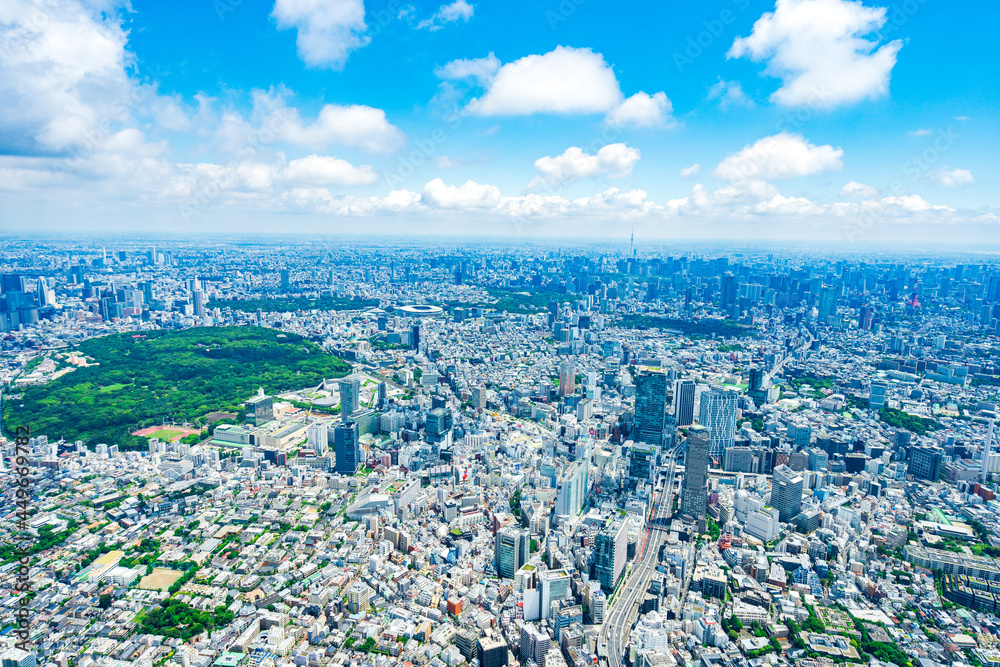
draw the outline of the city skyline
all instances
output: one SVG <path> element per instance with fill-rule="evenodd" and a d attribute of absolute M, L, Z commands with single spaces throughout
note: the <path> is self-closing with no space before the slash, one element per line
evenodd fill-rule
<path fill-rule="evenodd" d="M 209 3 L 102 5 L 60 0 L 37 12 L 27 0 L 14 3 L 0 33 L 0 75 L 12 83 L 0 92 L 0 161 L 7 185 L 0 194 L 8 230 L 134 231 L 179 232 L 392 233 L 540 237 L 658 238 L 830 239 L 856 247 L 894 241 L 994 241 L 997 216 L 995 146 L 998 91 L 988 73 L 987 26 L 973 4 L 956 9 L 923 2 L 896 4 L 840 0 L 722 1 L 686 8 L 626 6 L 612 15 L 593 2 L 493 6 L 467 2 L 423 4 L 338 2 L 334 13 L 313 2 L 254 5 L 226 0 Z"/>

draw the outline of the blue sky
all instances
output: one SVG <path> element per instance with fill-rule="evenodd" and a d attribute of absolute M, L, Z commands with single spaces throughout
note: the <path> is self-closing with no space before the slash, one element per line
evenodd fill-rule
<path fill-rule="evenodd" d="M 118 4 L 103 0 L 11 1 L 0 14 L 0 129 L 0 203 L 6 228 L 200 231 L 377 232 L 620 236 L 629 232 L 661 237 L 829 239 L 856 242 L 896 239 L 995 241 L 998 219 L 998 63 L 992 39 L 999 9 L 986 2 L 802 0 L 718 0 L 695 3 L 606 2 L 595 0 L 418 3 L 351 0 L 212 0 Z"/>

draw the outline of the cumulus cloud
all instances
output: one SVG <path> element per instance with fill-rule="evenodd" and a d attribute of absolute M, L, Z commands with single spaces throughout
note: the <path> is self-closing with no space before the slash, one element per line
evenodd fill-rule
<path fill-rule="evenodd" d="M 271 16 L 275 19 L 279 29 L 297 29 L 297 49 L 300 57 L 307 65 L 341 70 L 352 51 L 367 45 L 371 40 L 366 34 L 364 0 L 276 0 Z"/>
<path fill-rule="evenodd" d="M 958 187 L 974 183 L 974 177 L 970 170 L 962 169 L 951 169 L 947 167 L 935 171 L 930 174 L 933 181 L 946 187 Z"/>
<path fill-rule="evenodd" d="M 680 176 L 683 178 L 692 178 L 700 173 L 701 169 L 701 166 L 698 162 L 692 165 L 681 169 L 680 172 Z"/>
<path fill-rule="evenodd" d="M 933 130 L 926 128 L 919 128 L 919 129 L 912 131 L 908 133 L 909 136 L 918 137 L 928 136 L 933 134 Z"/>
<path fill-rule="evenodd" d="M 615 127 L 621 127 L 630 126 L 643 128 L 660 127 L 672 127 L 676 125 L 675 119 L 671 116 L 672 110 L 672 103 L 662 91 L 651 96 L 643 92 L 639 92 L 625 100 L 618 106 L 610 111 L 606 118 L 608 124 Z"/>
<path fill-rule="evenodd" d="M 886 24 L 886 9 L 866 7 L 858 0 L 777 0 L 774 11 L 766 13 L 755 23 L 750 36 L 736 39 L 727 55 L 731 58 L 747 57 L 756 62 L 767 61 L 766 74 L 782 79 L 782 85 L 771 97 L 772 101 L 785 106 L 808 106 L 816 108 L 830 108 L 887 95 L 892 70 L 903 42 L 897 40 L 879 46 L 879 39 L 866 39 Z"/>
<path fill-rule="evenodd" d="M 430 18 L 418 23 L 416 27 L 420 29 L 426 28 L 433 31 L 441 28 L 443 24 L 454 22 L 461 20 L 467 21 L 471 19 L 474 13 L 474 6 L 469 4 L 466 0 L 456 0 L 450 4 L 442 5 L 436 13 Z"/>
<path fill-rule="evenodd" d="M 726 157 L 715 169 L 714 174 L 726 181 L 784 179 L 809 175 L 828 170 L 839 171 L 842 167 L 843 150 L 829 145 L 819 146 L 809 143 L 799 135 L 783 132 L 776 135 L 763 138 L 737 152 Z"/>
<path fill-rule="evenodd" d="M 594 155 L 587 154 L 580 147 L 570 147 L 562 154 L 555 157 L 546 156 L 535 161 L 534 166 L 539 175 L 529 187 L 543 183 L 556 184 L 564 184 L 587 177 L 607 176 L 612 178 L 624 176 L 630 173 L 641 156 L 640 151 L 623 143 L 605 145 Z"/>
<path fill-rule="evenodd" d="M 530 55 L 500 67 L 483 96 L 470 102 L 469 108 L 476 114 L 486 116 L 504 116 L 527 115 L 538 113 L 577 114 L 606 113 L 621 103 L 623 97 L 615 74 L 601 55 L 587 48 L 573 48 L 560 46 L 545 55 Z"/>
<path fill-rule="evenodd" d="M 298 185 L 369 185 L 377 182 L 378 176 L 371 165 L 355 166 L 345 160 L 328 156 L 311 155 L 304 158 L 293 160 L 289 163 L 284 172 L 285 179 Z"/>
<path fill-rule="evenodd" d="M 878 190 L 873 186 L 857 182 L 852 180 L 843 186 L 840 191 L 840 197 L 859 198 L 873 198 L 878 196 Z"/>
<path fill-rule="evenodd" d="M 298 109 L 282 106 L 272 111 L 268 117 L 267 125 L 273 128 L 278 138 L 292 144 L 316 150 L 333 144 L 357 148 L 376 154 L 384 154 L 393 152 L 405 143 L 405 135 L 396 127 L 389 123 L 383 110 L 363 105 L 342 105 L 328 104 L 321 109 L 314 122 L 303 122 Z"/>

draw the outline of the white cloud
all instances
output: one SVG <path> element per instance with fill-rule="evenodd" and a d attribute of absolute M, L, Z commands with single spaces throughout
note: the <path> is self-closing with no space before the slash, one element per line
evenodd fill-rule
<path fill-rule="evenodd" d="M 461 186 L 448 186 L 439 178 L 435 178 L 424 186 L 421 196 L 422 201 L 435 207 L 449 209 L 486 209 L 493 208 L 500 204 L 502 197 L 498 187 L 491 185 L 482 185 L 470 180 Z"/>
<path fill-rule="evenodd" d="M 594 155 L 587 154 L 580 147 L 570 147 L 562 154 L 555 157 L 542 157 L 535 161 L 534 166 L 539 176 L 529 187 L 545 182 L 552 184 L 563 184 L 587 177 L 605 176 L 613 178 L 629 174 L 641 156 L 640 151 L 623 143 L 605 145 Z"/>
<path fill-rule="evenodd" d="M 715 169 L 714 174 L 726 181 L 783 179 L 809 175 L 828 170 L 839 171 L 842 167 L 843 150 L 829 145 L 819 146 L 809 143 L 799 135 L 784 132 L 763 138 L 724 159 Z"/>
<path fill-rule="evenodd" d="M 747 107 L 753 107 L 753 101 L 748 98 L 742 89 L 741 84 L 735 81 L 725 81 L 720 76 L 718 82 L 711 87 L 708 94 L 708 100 L 718 100 L 720 108 L 724 110 L 734 107 L 744 106 Z"/>
<path fill-rule="evenodd" d="M 798 197 L 786 197 L 776 193 L 771 199 L 757 203 L 752 208 L 753 213 L 764 215 L 772 215 L 793 216 L 816 215 L 824 212 L 825 208 L 806 198 Z"/>
<path fill-rule="evenodd" d="M 586 48 L 580 49 L 560 46 L 545 55 L 530 55 L 500 67 L 484 95 L 470 103 L 469 109 L 476 114 L 486 116 L 503 116 L 528 115 L 536 113 L 579 114 L 606 113 L 621 103 L 623 98 L 618 82 L 613 71 L 601 55 Z"/>
<path fill-rule="evenodd" d="M 456 0 L 450 4 L 441 6 L 437 12 L 430 18 L 420 22 L 415 26 L 419 29 L 427 28 L 433 31 L 441 28 L 443 24 L 462 20 L 467 21 L 471 19 L 474 13 L 474 6 L 469 4 L 466 0 Z"/>
<path fill-rule="evenodd" d="M 345 160 L 327 156 L 311 155 L 304 158 L 292 160 L 284 171 L 284 178 L 288 181 L 298 185 L 313 185 L 317 186 L 334 185 L 369 185 L 374 183 L 378 180 L 378 176 L 371 165 L 355 166 Z"/>
<path fill-rule="evenodd" d="M 487 57 L 476 59 L 463 59 L 455 60 L 435 69 L 435 75 L 443 79 L 474 79 L 481 86 L 487 86 L 493 81 L 502 64 L 492 51 Z"/>
<path fill-rule="evenodd" d="M 887 95 L 891 72 L 903 42 L 897 40 L 879 46 L 879 39 L 865 39 L 883 27 L 886 21 L 886 9 L 865 7 L 859 0 L 777 0 L 774 12 L 765 13 L 754 25 L 749 37 L 736 39 L 727 55 L 731 58 L 748 57 L 756 62 L 767 61 L 766 73 L 782 79 L 782 87 L 771 96 L 771 100 L 784 106 L 809 106 L 815 108 L 829 108 Z"/>
<path fill-rule="evenodd" d="M 974 183 L 974 177 L 970 170 L 962 169 L 951 169 L 947 167 L 935 171 L 930 174 L 932 180 L 946 187 L 958 187 Z"/>
<path fill-rule="evenodd" d="M 919 128 L 919 129 L 912 131 L 908 133 L 909 136 L 918 137 L 928 136 L 933 134 L 933 130 L 925 128 Z"/>
<path fill-rule="evenodd" d="M 395 151 L 405 143 L 405 135 L 396 127 L 388 122 L 384 110 L 357 104 L 344 106 L 331 104 L 325 105 L 312 123 L 303 122 L 298 109 L 284 106 L 283 102 L 269 113 L 263 126 L 271 129 L 279 140 L 314 150 L 320 150 L 330 145 L 338 145 L 358 148 L 374 154 L 386 154 Z"/>
<path fill-rule="evenodd" d="M 932 212 L 936 211 L 941 212 L 953 212 L 955 210 L 945 205 L 933 205 L 928 202 L 918 195 L 904 195 L 900 196 L 890 196 L 884 197 L 875 204 L 881 205 L 883 212 L 892 215 L 901 215 Z"/>
<path fill-rule="evenodd" d="M 698 162 L 688 167 L 682 168 L 680 171 L 680 176 L 683 178 L 692 178 L 700 173 L 701 169 L 701 166 Z"/>
<path fill-rule="evenodd" d="M 677 123 L 672 116 L 672 103 L 662 91 L 651 96 L 643 92 L 639 92 L 625 100 L 607 115 L 606 121 L 609 125 L 617 127 L 629 126 L 646 128 L 653 127 L 674 127 Z"/>
<path fill-rule="evenodd" d="M 295 28 L 297 32 L 297 44 L 299 55 L 307 65 L 342 69 L 351 51 L 367 45 L 371 39 L 366 34 L 364 0 L 276 0 L 271 16 L 276 20 L 279 29 Z"/>
<path fill-rule="evenodd" d="M 840 197 L 863 198 L 873 198 L 878 196 L 878 190 L 873 186 L 857 182 L 852 180 L 843 186 L 840 191 Z"/>

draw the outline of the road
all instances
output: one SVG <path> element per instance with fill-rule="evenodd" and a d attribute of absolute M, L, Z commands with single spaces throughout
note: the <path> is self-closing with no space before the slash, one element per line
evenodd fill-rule
<path fill-rule="evenodd" d="M 659 559 L 659 552 L 668 532 L 666 521 L 669 517 L 673 499 L 672 495 L 677 456 L 683 446 L 683 441 L 669 453 L 669 469 L 665 483 L 658 500 L 654 497 L 654 510 L 641 544 L 637 552 L 635 565 L 629 578 L 622 586 L 614 605 L 607 613 L 599 635 L 598 643 L 607 659 L 610 667 L 621 667 L 623 655 L 633 625 Z"/>
<path fill-rule="evenodd" d="M 770 371 L 763 376 L 763 386 L 767 386 L 772 380 L 783 368 L 787 361 L 792 357 L 792 353 L 787 354 L 789 355 L 784 356 L 780 362 Z M 815 338 L 810 330 L 806 329 L 808 339 L 806 343 L 798 348 L 796 348 L 796 351 L 802 351 L 808 349 Z"/>

